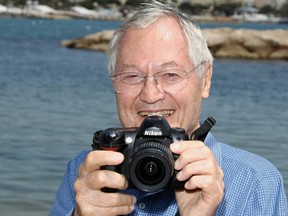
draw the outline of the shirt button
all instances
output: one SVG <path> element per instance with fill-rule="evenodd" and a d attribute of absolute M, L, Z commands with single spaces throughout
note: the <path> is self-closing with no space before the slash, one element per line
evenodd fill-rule
<path fill-rule="evenodd" d="M 140 204 L 139 202 L 139 207 L 140 209 L 144 209 L 146 207 L 145 203 L 141 202 Z"/>

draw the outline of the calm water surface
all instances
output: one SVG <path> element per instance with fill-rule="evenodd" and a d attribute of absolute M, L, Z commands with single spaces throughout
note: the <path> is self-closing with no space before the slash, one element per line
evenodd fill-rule
<path fill-rule="evenodd" d="M 0 203 L 1 215 L 12 216 L 12 215 L 35 216 L 47 215 L 54 199 L 55 193 L 65 171 L 68 160 L 76 155 L 81 151 L 89 148 L 94 131 L 113 126 L 119 126 L 113 92 L 106 74 L 106 56 L 102 53 L 80 50 L 71 50 L 61 47 L 60 40 L 74 38 L 105 29 L 115 29 L 120 22 L 111 22 L 76 20 L 68 21 L 15 19 L 1 18 L 0 23 L 0 163 Z M 202 120 L 211 115 L 218 121 L 212 131 L 218 140 L 258 154 L 273 162 L 283 175 L 287 195 L 288 193 L 288 164 L 287 160 L 288 148 L 288 114 L 287 110 L 288 100 L 288 61 L 216 60 L 214 70 L 213 85 L 210 98 L 203 105 Z M 254 25 L 253 28 L 278 28 L 279 26 L 272 26 Z M 207 27 L 218 27 L 215 25 L 203 25 Z"/>

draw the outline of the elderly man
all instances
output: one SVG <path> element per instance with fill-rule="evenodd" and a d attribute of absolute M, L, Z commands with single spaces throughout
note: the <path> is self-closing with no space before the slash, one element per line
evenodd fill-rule
<path fill-rule="evenodd" d="M 127 189 L 128 182 L 125 176 L 120 173 L 100 168 L 107 165 L 118 165 L 122 163 L 125 157 L 121 152 L 96 150 L 82 153 L 70 162 L 62 184 L 59 189 L 55 202 L 51 210 L 50 215 L 79 215 L 83 216 L 94 215 L 181 215 L 185 216 L 196 215 L 287 215 L 287 201 L 283 187 L 282 177 L 273 165 L 261 157 L 216 141 L 214 137 L 209 133 L 204 142 L 195 140 L 188 140 L 171 143 L 170 149 L 173 154 L 179 155 L 174 168 L 177 172 L 176 180 L 185 182 L 183 190 L 170 190 L 166 189 L 154 192 L 147 192 L 136 189 Z M 199 122 L 202 100 L 208 98 L 211 84 L 213 58 L 200 31 L 191 20 L 183 16 L 175 6 L 154 1 L 143 5 L 137 13 L 123 23 L 110 42 L 109 57 L 109 69 L 116 95 L 119 118 L 123 128 L 138 127 L 147 116 L 160 115 L 168 121 L 171 127 L 183 128 L 189 135 L 201 126 Z M 118 188 L 118 192 L 109 193 L 102 190 L 104 188 Z"/>

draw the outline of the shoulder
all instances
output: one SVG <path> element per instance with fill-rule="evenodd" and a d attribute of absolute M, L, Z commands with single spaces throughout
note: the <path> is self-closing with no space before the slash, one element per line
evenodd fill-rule
<path fill-rule="evenodd" d="M 221 150 L 222 160 L 222 164 L 224 168 L 228 168 L 230 170 L 246 170 L 246 172 L 250 172 L 260 177 L 260 176 L 273 175 L 280 175 L 279 171 L 276 168 L 271 162 L 264 158 L 260 156 L 242 149 L 239 149 L 223 143 L 219 143 L 219 144 Z"/>
<path fill-rule="evenodd" d="M 220 143 L 221 152 L 222 158 L 222 168 L 224 172 L 224 179 L 227 191 L 231 195 L 238 193 L 244 193 L 247 199 L 252 196 L 258 196 L 275 197 L 275 194 L 280 193 L 284 193 L 283 182 L 282 176 L 275 166 L 271 162 L 260 156 L 244 150 L 235 148 L 226 144 Z"/>
<path fill-rule="evenodd" d="M 283 183 L 283 179 L 280 173 L 272 163 L 260 156 L 222 143 L 218 143 L 221 153 L 221 166 L 224 172 L 225 192 L 224 200 L 219 208 L 219 212 L 237 212 L 237 215 L 267 215 L 267 211 L 271 215 L 283 215 L 282 213 L 287 212 L 287 200 L 285 194 Z"/>
<path fill-rule="evenodd" d="M 210 148 L 218 162 L 218 163 L 222 168 L 227 178 L 229 177 L 238 176 L 252 175 L 255 177 L 263 177 L 267 175 L 272 175 L 281 176 L 279 172 L 276 168 L 271 162 L 264 158 L 260 156 L 242 149 L 236 148 L 230 145 L 223 143 L 219 142 L 209 133 L 205 141 L 207 146 Z"/>

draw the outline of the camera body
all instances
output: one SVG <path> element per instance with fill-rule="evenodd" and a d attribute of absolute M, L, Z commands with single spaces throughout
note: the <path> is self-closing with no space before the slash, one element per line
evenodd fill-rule
<path fill-rule="evenodd" d="M 172 153 L 170 149 L 170 144 L 182 140 L 190 140 L 184 129 L 180 128 L 171 128 L 167 120 L 160 116 L 149 116 L 143 120 L 139 128 L 108 128 L 108 129 L 95 132 L 92 146 L 93 150 L 101 150 L 118 151 L 123 153 L 125 159 L 120 165 L 114 166 L 103 166 L 102 169 L 115 171 L 124 175 L 128 181 L 128 188 L 137 188 L 143 191 L 150 192 L 155 192 L 164 189 L 168 189 L 179 190 L 184 189 L 185 182 L 178 181 L 176 178 L 178 171 L 174 169 L 174 163 L 179 155 Z M 105 188 L 108 193 L 109 189 Z M 114 192 L 113 188 L 110 192 Z"/>

